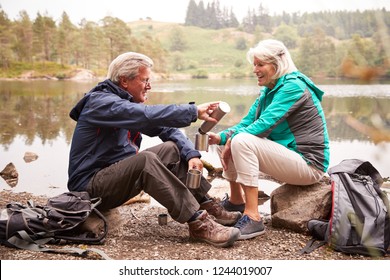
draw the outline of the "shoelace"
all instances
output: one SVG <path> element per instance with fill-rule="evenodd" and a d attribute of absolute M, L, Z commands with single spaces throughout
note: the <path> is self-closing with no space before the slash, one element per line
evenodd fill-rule
<path fill-rule="evenodd" d="M 238 228 L 240 228 L 244 226 L 248 223 L 250 223 L 251 220 L 250 219 L 247 215 L 245 215 L 236 223 L 235 227 Z"/>

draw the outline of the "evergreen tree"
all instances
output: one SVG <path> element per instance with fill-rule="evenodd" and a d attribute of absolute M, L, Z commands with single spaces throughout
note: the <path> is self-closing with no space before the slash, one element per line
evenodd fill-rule
<path fill-rule="evenodd" d="M 1 9 L 0 12 L 0 66 L 3 68 L 8 68 L 10 65 L 13 59 L 12 54 L 12 37 L 13 39 L 12 32 L 12 23 L 9 19 L 7 14 Z"/>
<path fill-rule="evenodd" d="M 75 34 L 76 28 L 71 22 L 66 12 L 63 12 L 58 28 L 57 50 L 60 62 L 62 65 L 66 64 L 70 64 L 73 58 L 72 57 L 72 47 L 75 40 Z"/>
<path fill-rule="evenodd" d="M 195 1 L 196 0 L 190 0 L 188 6 L 185 21 L 185 25 L 190 26 L 194 25 L 195 27 L 197 23 L 197 17 L 198 15 L 197 11 L 198 7 Z"/>
<path fill-rule="evenodd" d="M 33 40 L 34 51 L 35 55 L 42 60 L 51 61 L 53 58 L 53 54 L 55 54 L 55 41 L 56 33 L 57 29 L 54 21 L 51 17 L 47 16 L 43 16 L 39 13 L 37 13 L 37 16 L 33 24 L 34 42 Z"/>
<path fill-rule="evenodd" d="M 29 17 L 26 11 L 21 11 L 19 14 L 20 19 L 16 20 L 14 26 L 14 31 L 16 36 L 19 40 L 15 40 L 14 46 L 13 48 L 17 57 L 19 61 L 26 62 L 32 62 L 33 52 L 33 37 L 32 22 Z"/>

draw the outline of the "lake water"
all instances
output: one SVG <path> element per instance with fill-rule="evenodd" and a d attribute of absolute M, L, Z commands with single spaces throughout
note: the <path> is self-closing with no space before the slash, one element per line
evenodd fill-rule
<path fill-rule="evenodd" d="M 89 89 L 95 85 L 96 81 L 81 82 L 67 81 L 0 81 L 0 172 L 10 161 L 14 164 L 19 174 L 18 184 L 12 188 L 0 177 L 0 190 L 11 190 L 15 192 L 29 192 L 34 194 L 51 196 L 66 191 L 69 148 L 75 122 L 70 119 L 68 115 L 71 108 Z M 390 82 L 366 85 L 356 84 L 346 81 L 339 82 L 329 81 L 316 81 L 326 93 L 323 101 L 331 142 L 331 166 L 347 158 L 359 158 L 370 161 L 384 177 L 390 177 L 390 140 L 382 141 L 390 136 Z M 259 89 L 254 78 L 245 80 L 200 80 L 178 81 L 158 81 L 153 84 L 148 103 L 153 104 L 187 103 L 194 100 L 198 103 L 219 100 L 227 101 L 233 110 L 213 129 L 218 131 L 238 122 L 247 111 L 258 93 Z M 202 152 L 204 159 L 216 166 L 221 166 L 212 148 L 209 152 Z M 194 141 L 200 120 L 182 131 Z M 23 159 L 25 152 L 34 152 L 40 157 L 35 161 L 26 163 Z M 145 136 L 142 149 L 160 143 L 160 139 L 152 139 Z M 266 193 L 271 191 L 274 186 L 264 186 Z M 358 126 L 351 124 L 347 119 L 357 121 Z M 371 129 L 362 131 L 362 127 Z"/>

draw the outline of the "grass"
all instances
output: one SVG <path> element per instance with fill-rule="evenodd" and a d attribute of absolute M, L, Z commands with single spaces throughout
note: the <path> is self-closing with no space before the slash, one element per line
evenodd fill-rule
<path fill-rule="evenodd" d="M 141 21 L 129 23 L 133 36 L 140 36 L 145 33 L 149 33 L 160 41 L 162 45 L 169 53 L 168 61 L 170 66 L 169 71 L 193 74 L 202 71 L 211 74 L 217 73 L 224 75 L 229 75 L 233 73 L 240 73 L 245 76 L 250 75 L 251 69 L 245 58 L 247 49 L 243 50 L 236 49 L 236 43 L 239 38 L 245 38 L 248 46 L 253 39 L 252 35 L 232 29 L 213 30 L 209 29 L 204 29 L 193 26 L 185 26 L 173 23 L 168 23 Z M 186 48 L 182 51 L 170 51 L 171 43 L 171 34 L 178 28 L 182 33 Z M 174 69 L 175 59 L 180 59 L 184 65 L 181 70 Z"/>

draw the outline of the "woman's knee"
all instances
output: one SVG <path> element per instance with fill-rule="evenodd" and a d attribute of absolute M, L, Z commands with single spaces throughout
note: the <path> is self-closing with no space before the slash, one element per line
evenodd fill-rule
<path fill-rule="evenodd" d="M 238 152 L 242 150 L 242 149 L 246 149 L 250 148 L 250 144 L 249 146 L 250 140 L 250 135 L 245 133 L 240 133 L 233 138 L 231 142 L 231 146 L 232 152 Z"/>

